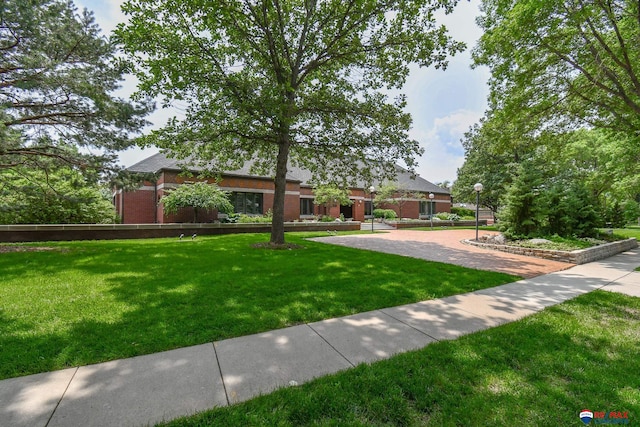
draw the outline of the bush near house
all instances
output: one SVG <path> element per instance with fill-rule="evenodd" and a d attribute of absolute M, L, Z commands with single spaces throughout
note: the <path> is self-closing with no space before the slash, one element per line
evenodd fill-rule
<path fill-rule="evenodd" d="M 390 219 L 394 219 L 398 216 L 397 215 L 395 211 L 391 209 L 374 209 L 373 213 L 375 218 L 382 218 L 392 220 Z"/>
<path fill-rule="evenodd" d="M 475 211 L 466 208 L 460 207 L 451 207 L 451 213 L 459 215 L 461 217 L 470 217 L 475 218 Z"/>

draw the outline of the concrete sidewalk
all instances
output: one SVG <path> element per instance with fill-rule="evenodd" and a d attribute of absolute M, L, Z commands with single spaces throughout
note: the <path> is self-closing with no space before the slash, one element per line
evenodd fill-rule
<path fill-rule="evenodd" d="M 632 271 L 640 265 L 640 248 L 604 260 L 493 288 L 456 296 L 390 308 L 253 335 L 138 357 L 0 381 L 0 426 L 20 427 L 25 426 L 143 426 L 216 407 L 240 402 L 285 386 L 298 384 L 363 363 L 384 359 L 401 352 L 421 348 L 434 341 L 450 339 L 519 319 L 542 309 L 596 289 L 603 289 L 640 297 L 640 272 Z"/>

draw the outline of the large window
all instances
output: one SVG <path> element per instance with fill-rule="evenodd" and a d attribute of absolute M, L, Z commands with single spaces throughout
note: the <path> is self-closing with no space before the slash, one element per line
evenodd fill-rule
<path fill-rule="evenodd" d="M 231 196 L 231 203 L 233 204 L 235 213 L 259 215 L 263 214 L 263 193 L 233 192 Z"/>
<path fill-rule="evenodd" d="M 431 215 L 435 215 L 435 202 L 433 201 L 421 201 L 420 204 L 420 215 L 424 215 L 428 216 Z"/>
<path fill-rule="evenodd" d="M 301 198 L 300 201 L 300 215 L 314 215 L 314 206 L 313 199 L 309 198 Z"/>
<path fill-rule="evenodd" d="M 372 214 L 372 205 L 371 201 L 365 201 L 364 209 L 365 213 L 364 211 L 365 216 L 371 216 Z"/>

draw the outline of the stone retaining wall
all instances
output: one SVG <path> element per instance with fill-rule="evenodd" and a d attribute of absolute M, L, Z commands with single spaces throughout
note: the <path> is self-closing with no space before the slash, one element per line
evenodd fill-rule
<path fill-rule="evenodd" d="M 131 239 L 166 237 L 177 237 L 183 234 L 189 237 L 195 233 L 199 235 L 211 235 L 241 233 L 266 233 L 271 232 L 271 224 L 252 224 L 238 223 L 234 224 L 212 223 L 195 224 L 191 223 L 183 223 L 181 224 L 94 224 L 46 225 L 0 225 L 0 242 L 25 242 L 48 241 Z M 360 230 L 360 222 L 289 222 L 285 223 L 285 232 L 300 231 L 347 231 Z"/>
<path fill-rule="evenodd" d="M 563 251 L 543 249 L 527 248 L 513 246 L 493 244 L 480 243 L 473 240 L 465 240 L 464 243 L 480 247 L 497 250 L 514 254 L 529 256 L 558 261 L 576 264 L 583 264 L 603 259 L 634 248 L 638 247 L 637 239 L 633 238 L 624 240 L 600 245 L 589 248 L 571 251 Z"/>

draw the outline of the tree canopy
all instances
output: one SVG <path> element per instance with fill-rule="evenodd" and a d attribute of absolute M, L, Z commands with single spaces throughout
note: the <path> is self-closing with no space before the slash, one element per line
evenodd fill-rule
<path fill-rule="evenodd" d="M 253 160 L 253 171 L 273 175 L 275 187 L 271 244 L 284 243 L 284 199 L 288 163 L 313 171 L 315 182 L 332 182 L 345 187 L 349 178 L 372 182 L 372 176 L 390 177 L 395 174 L 395 162 L 402 161 L 411 170 L 422 148 L 407 136 L 412 120 L 404 110 L 405 96 L 390 99 L 381 89 L 401 88 L 409 71 L 409 63 L 427 66 L 446 67 L 448 57 L 465 47 L 449 37 L 444 27 L 437 24 L 434 14 L 440 8 L 450 12 L 457 0 L 232 0 L 205 3 L 194 0 L 128 0 L 123 5 L 123 11 L 130 19 L 115 32 L 137 70 L 141 94 L 164 97 L 167 103 L 177 100 L 187 103 L 184 120 L 173 120 L 164 128 L 154 132 L 142 142 L 169 149 L 180 158 L 192 156 L 217 172 L 241 167 L 246 161 Z"/>
<path fill-rule="evenodd" d="M 87 181 L 79 172 L 69 167 L 60 167 L 50 171 L 21 166 L 0 170 L 0 224 L 73 224 L 114 223 L 116 219 L 116 213 L 112 203 L 109 190 Z"/>
<path fill-rule="evenodd" d="M 37 168 L 60 165 L 76 166 L 85 173 L 100 170 L 112 165 L 115 158 L 114 152 L 134 145 L 128 134 L 139 130 L 145 123 L 143 117 L 151 107 L 149 103 L 133 104 L 116 97 L 111 93 L 118 88 L 126 68 L 125 63 L 117 59 L 115 46 L 101 34 L 92 14 L 86 10 L 79 12 L 70 0 L 35 0 L 25 1 L 9 0 L 0 3 L 0 169 L 26 165 Z M 77 150 L 78 147 L 97 148 L 97 154 Z M 42 159 L 55 160 L 55 164 Z"/>
<path fill-rule="evenodd" d="M 474 52 L 475 64 L 489 66 L 491 70 L 490 89 L 491 108 L 495 114 L 507 116 L 522 135 L 546 129 L 567 131 L 586 124 L 625 133 L 635 140 L 635 151 L 640 151 L 640 66 L 640 4 L 633 0 L 482 0 L 482 14 L 478 21 L 484 32 Z"/>
<path fill-rule="evenodd" d="M 349 196 L 350 191 L 347 189 L 339 187 L 335 185 L 319 185 L 313 188 L 314 196 L 314 204 L 319 205 L 324 205 L 327 209 L 336 206 L 350 206 L 353 202 Z"/>
<path fill-rule="evenodd" d="M 480 200 L 495 211 L 506 207 L 501 217 L 512 235 L 526 235 L 541 232 L 589 235 L 603 221 L 620 221 L 624 211 L 630 214 L 637 211 L 640 192 L 638 185 L 640 157 L 640 51 L 637 46 L 640 35 L 640 11 L 638 2 L 627 0 L 482 0 L 482 14 L 477 20 L 485 31 L 473 53 L 476 65 L 487 65 L 491 69 L 489 109 L 479 125 L 466 134 L 463 143 L 466 154 L 465 164 L 458 170 L 458 180 L 454 186 L 454 195 L 459 201 L 469 200 L 474 182 L 482 182 L 485 187 Z"/>

